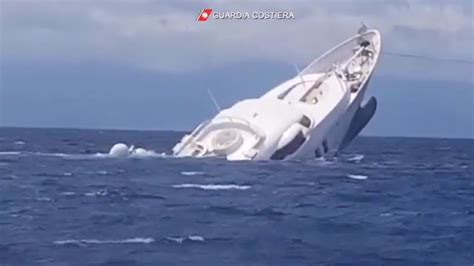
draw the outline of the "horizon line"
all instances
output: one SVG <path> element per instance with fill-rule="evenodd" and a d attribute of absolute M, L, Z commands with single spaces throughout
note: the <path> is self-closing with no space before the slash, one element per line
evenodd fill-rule
<path fill-rule="evenodd" d="M 188 133 L 193 131 L 193 129 L 189 130 L 177 129 L 153 129 L 149 128 L 145 129 L 131 128 L 99 128 L 77 127 L 52 127 L 44 126 L 46 127 L 36 126 L 6 126 L 0 125 L 0 129 L 46 129 L 69 130 L 75 130 L 98 131 L 126 131 L 149 132 L 155 132 L 160 131 L 165 132 Z M 474 136 L 470 137 L 459 137 L 437 136 L 420 136 L 398 135 L 368 135 L 363 134 L 357 136 L 360 137 L 386 138 L 407 138 L 430 139 L 441 139 L 464 140 L 474 140 Z"/>

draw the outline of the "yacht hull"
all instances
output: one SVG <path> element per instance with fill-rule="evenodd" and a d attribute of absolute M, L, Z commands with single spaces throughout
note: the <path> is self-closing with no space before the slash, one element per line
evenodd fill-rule
<path fill-rule="evenodd" d="M 196 157 L 225 157 L 229 160 L 282 160 L 329 156 L 333 156 L 349 145 L 373 117 L 376 109 L 376 98 L 371 98 L 365 105 L 361 106 L 381 50 L 381 38 L 378 31 L 372 30 L 351 37 L 316 59 L 295 77 L 286 81 L 269 91 L 260 98 L 243 100 L 228 108 L 221 111 L 212 119 L 203 123 L 190 134 L 185 136 L 173 149 L 174 155 Z"/>

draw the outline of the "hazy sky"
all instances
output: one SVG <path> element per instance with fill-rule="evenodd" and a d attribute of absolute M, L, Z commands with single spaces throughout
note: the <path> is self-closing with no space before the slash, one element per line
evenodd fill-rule
<path fill-rule="evenodd" d="M 370 27 L 382 31 L 384 51 L 415 54 L 420 56 L 474 60 L 474 6 L 472 1 L 350 1 L 346 0 L 316 1 L 161 1 L 141 0 L 135 1 L 19 0 L 0 0 L 0 75 L 0 125 L 9 126 L 108 128 L 189 130 L 205 119 L 212 117 L 215 111 L 206 91 L 210 87 L 222 106 L 226 107 L 243 98 L 256 97 L 281 82 L 295 75 L 293 63 L 301 68 L 323 52 L 356 32 L 362 20 Z M 383 55 L 368 92 L 379 99 L 377 114 L 362 133 L 368 135 L 456 137 L 474 137 L 474 64 L 403 58 Z M 216 11 L 292 11 L 295 16 L 295 20 L 247 21 L 221 21 L 195 22 L 201 8 L 212 8 Z"/>

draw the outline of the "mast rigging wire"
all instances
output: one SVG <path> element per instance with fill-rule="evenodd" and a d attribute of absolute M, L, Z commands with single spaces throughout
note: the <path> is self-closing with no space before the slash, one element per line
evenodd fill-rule
<path fill-rule="evenodd" d="M 472 60 L 467 59 L 451 58 L 445 58 L 428 56 L 411 54 L 405 53 L 401 53 L 389 51 L 385 51 L 381 53 L 389 56 L 402 57 L 416 59 L 426 60 L 431 61 L 444 61 L 456 63 L 465 64 L 469 64 L 474 65 L 474 61 Z"/>

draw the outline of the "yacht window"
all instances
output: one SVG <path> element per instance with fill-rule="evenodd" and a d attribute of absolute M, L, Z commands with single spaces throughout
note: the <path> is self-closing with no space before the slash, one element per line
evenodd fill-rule
<path fill-rule="evenodd" d="M 315 150 L 315 157 L 317 158 L 321 158 L 322 156 L 320 151 L 319 148 Z"/>
<path fill-rule="evenodd" d="M 323 144 L 324 153 L 327 153 L 329 149 L 328 146 L 327 140 L 324 140 L 322 144 Z"/>
<path fill-rule="evenodd" d="M 366 40 L 363 40 L 360 44 L 361 47 L 368 47 L 370 44 L 370 42 Z"/>
<path fill-rule="evenodd" d="M 271 157 L 272 160 L 282 160 L 287 156 L 292 154 L 297 151 L 300 147 L 306 140 L 306 139 L 301 131 L 295 136 L 295 138 L 286 145 L 276 151 Z"/>
<path fill-rule="evenodd" d="M 281 100 L 282 99 L 283 99 L 295 88 L 300 85 L 303 85 L 308 84 L 308 81 L 303 81 L 305 82 L 300 82 L 296 84 L 295 84 L 286 90 L 277 97 L 277 98 Z M 319 84 L 317 84 L 316 88 L 321 84 L 320 82 Z"/>
<path fill-rule="evenodd" d="M 315 104 L 319 102 L 318 101 L 317 95 L 320 94 L 324 87 L 328 85 L 323 85 L 324 83 L 320 80 L 319 80 L 315 82 L 315 83 L 305 94 L 300 100 L 301 101 L 307 103 Z"/>
<path fill-rule="evenodd" d="M 283 99 L 296 87 L 301 84 L 303 83 L 301 82 L 299 83 L 298 83 L 292 86 L 286 90 L 278 96 L 278 99 Z"/>
<path fill-rule="evenodd" d="M 307 128 L 309 128 L 311 125 L 311 120 L 305 115 L 304 115 L 299 122 L 302 125 Z"/>

